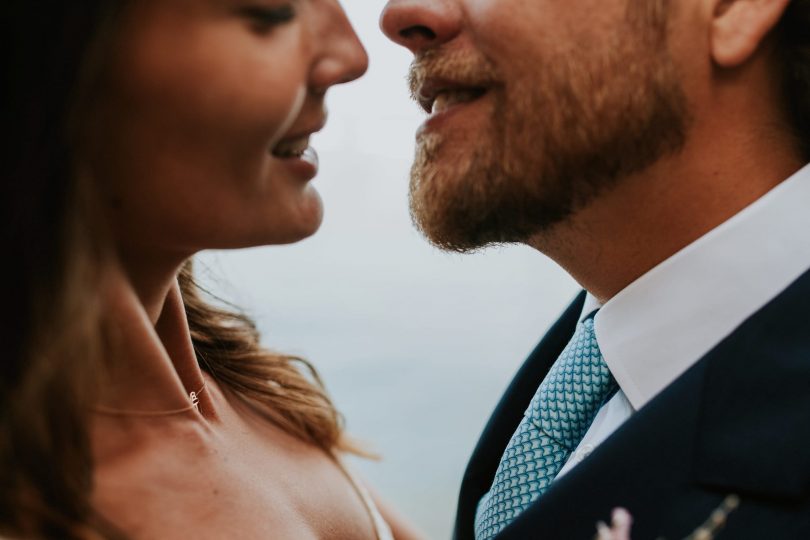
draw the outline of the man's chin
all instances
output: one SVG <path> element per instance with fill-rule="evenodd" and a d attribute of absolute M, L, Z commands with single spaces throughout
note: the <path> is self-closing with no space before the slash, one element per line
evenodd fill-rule
<path fill-rule="evenodd" d="M 477 251 L 494 244 L 508 243 L 515 240 L 504 237 L 504 232 L 509 229 L 501 220 L 493 219 L 494 215 L 486 200 L 471 200 L 468 193 L 461 189 L 459 193 L 451 193 L 446 189 L 441 193 L 412 191 L 410 202 L 411 217 L 415 225 L 422 235 L 434 246 L 445 251 L 460 253 L 468 253 Z"/>
<path fill-rule="evenodd" d="M 474 252 L 484 248 L 492 243 L 480 242 L 470 237 L 467 231 L 451 228 L 443 221 L 432 220 L 422 215 L 412 212 L 412 218 L 417 228 L 427 241 L 435 247 L 444 251 L 465 254 Z"/>
<path fill-rule="evenodd" d="M 568 207 L 555 198 L 554 189 L 550 192 L 540 187 L 543 183 L 538 176 L 538 156 L 533 156 L 535 163 L 529 164 L 529 160 L 514 160 L 506 150 L 502 138 L 493 140 L 483 139 L 462 146 L 448 143 L 447 139 L 435 136 L 421 138 L 411 172 L 410 195 L 410 209 L 414 224 L 427 240 L 440 249 L 462 253 L 473 252 L 492 245 L 508 244 L 525 242 L 545 224 L 542 218 L 548 217 L 558 221 L 561 207 Z M 511 161 L 514 170 L 507 169 Z"/>
<path fill-rule="evenodd" d="M 415 226 L 430 243 L 443 250 L 461 253 L 474 252 L 493 245 L 528 243 L 532 237 L 549 230 L 570 217 L 574 209 L 569 192 L 557 186 L 557 190 L 538 190 L 537 186 L 530 186 L 526 180 L 541 183 L 527 173 L 509 177 L 496 163 L 484 163 L 472 162 L 472 167 L 462 170 L 454 167 L 449 163 L 444 167 L 431 166 L 413 167 L 410 189 L 410 211 Z"/>

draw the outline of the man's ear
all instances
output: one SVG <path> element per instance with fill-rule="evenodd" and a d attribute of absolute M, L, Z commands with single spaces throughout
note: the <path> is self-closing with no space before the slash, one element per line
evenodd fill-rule
<path fill-rule="evenodd" d="M 791 0 L 714 0 L 714 12 L 712 17 L 710 42 L 712 58 L 717 65 L 727 68 L 736 67 L 744 63 L 752 57 L 768 34 L 778 23 Z"/>

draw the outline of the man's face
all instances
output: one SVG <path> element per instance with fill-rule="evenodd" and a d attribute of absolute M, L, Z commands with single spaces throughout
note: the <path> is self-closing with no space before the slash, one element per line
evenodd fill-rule
<path fill-rule="evenodd" d="M 688 111 L 676 68 L 667 49 L 667 25 L 669 2 L 661 0 L 390 0 L 382 19 L 383 30 L 393 40 L 411 49 L 415 55 L 410 78 L 413 94 L 431 114 L 417 136 L 417 153 L 411 176 L 411 211 L 418 226 L 434 244 L 447 249 L 465 251 L 496 243 L 524 241 L 569 218 L 623 178 L 645 169 L 665 154 L 678 151 L 684 142 Z"/>

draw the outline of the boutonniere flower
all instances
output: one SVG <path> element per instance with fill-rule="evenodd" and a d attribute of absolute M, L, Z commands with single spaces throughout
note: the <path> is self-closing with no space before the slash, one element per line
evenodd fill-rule
<path fill-rule="evenodd" d="M 735 495 L 729 495 L 718 508 L 713 511 L 704 523 L 700 525 L 696 530 L 683 540 L 713 540 L 727 521 L 728 517 L 739 505 L 739 497 Z M 632 516 L 625 508 L 615 508 L 612 513 L 610 526 L 603 522 L 597 523 L 597 534 L 594 540 L 631 540 Z"/>

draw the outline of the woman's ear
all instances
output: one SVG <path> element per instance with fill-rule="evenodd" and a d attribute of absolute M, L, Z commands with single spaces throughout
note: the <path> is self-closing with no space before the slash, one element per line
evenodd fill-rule
<path fill-rule="evenodd" d="M 791 0 L 713 0 L 714 8 L 710 30 L 710 44 L 713 61 L 720 67 L 731 68 L 741 65 L 752 57 L 768 34 L 778 23 Z"/>

